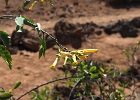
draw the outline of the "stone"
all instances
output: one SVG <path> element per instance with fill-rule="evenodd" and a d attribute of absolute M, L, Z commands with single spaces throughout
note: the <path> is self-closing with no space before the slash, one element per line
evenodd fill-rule
<path fill-rule="evenodd" d="M 120 33 L 123 38 L 128 37 L 137 37 L 138 36 L 138 32 L 139 32 L 137 28 L 133 27 L 129 22 L 124 22 L 126 23 L 123 23 Z"/>
<path fill-rule="evenodd" d="M 92 22 L 83 23 L 85 24 L 75 23 L 75 24 L 70 22 L 66 19 L 62 19 L 56 23 L 54 28 L 55 34 L 54 32 L 56 39 L 57 37 L 58 42 L 61 44 L 67 45 L 67 44 L 71 43 L 72 47 L 77 49 L 81 47 L 82 39 L 82 38 L 86 36 L 87 38 L 90 34 L 94 33 L 95 28 L 96 28 L 99 26 Z"/>
<path fill-rule="evenodd" d="M 95 29 L 94 33 L 98 35 L 101 35 L 102 34 L 102 30 L 100 29 Z"/>
<path fill-rule="evenodd" d="M 22 44 L 28 49 L 35 52 L 39 50 L 40 46 L 40 42 L 30 38 L 26 38 L 22 40 Z"/>
<path fill-rule="evenodd" d="M 22 29 L 24 30 L 21 32 L 16 32 L 16 30 L 13 31 L 11 37 L 11 45 L 14 46 L 18 46 L 22 37 L 25 36 L 23 35 L 30 32 L 26 29 Z"/>
<path fill-rule="evenodd" d="M 131 24 L 137 28 L 140 28 L 140 17 L 136 17 L 132 19 Z"/>
<path fill-rule="evenodd" d="M 32 54 L 30 52 L 23 50 L 20 52 L 20 55 L 26 56 L 30 56 Z"/>
<path fill-rule="evenodd" d="M 38 33 L 34 30 L 31 30 L 30 33 L 27 29 L 23 29 L 23 31 L 22 32 L 18 32 L 14 31 L 13 32 L 11 36 L 11 44 L 12 46 L 16 46 L 20 48 L 21 48 L 22 44 L 24 46 L 22 47 L 26 47 L 23 49 L 29 49 L 27 50 L 35 51 L 35 52 L 39 50 L 40 44 L 39 37 Z"/>
<path fill-rule="evenodd" d="M 10 53 L 11 54 L 17 54 L 18 52 L 18 48 L 16 47 L 9 47 L 8 50 Z"/>
<path fill-rule="evenodd" d="M 112 33 L 117 33 L 121 31 L 122 24 L 123 22 L 122 21 L 118 21 L 117 23 L 110 25 L 108 25 L 104 27 L 104 31 L 109 35 L 114 34 Z"/>

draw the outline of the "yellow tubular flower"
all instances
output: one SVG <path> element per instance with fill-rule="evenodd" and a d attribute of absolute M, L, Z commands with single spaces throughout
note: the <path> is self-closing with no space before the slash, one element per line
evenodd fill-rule
<path fill-rule="evenodd" d="M 50 67 L 51 69 L 55 69 L 57 63 L 59 59 L 57 58 L 59 57 L 57 57 L 54 62 Z"/>
<path fill-rule="evenodd" d="M 97 53 L 98 51 L 98 49 L 84 49 L 84 52 L 87 53 Z"/>
<path fill-rule="evenodd" d="M 82 54 L 86 53 L 83 51 L 85 50 L 77 50 L 77 53 Z"/>
<path fill-rule="evenodd" d="M 74 53 L 72 56 L 73 61 L 72 65 L 77 66 L 78 64 L 77 60 L 76 59 L 76 55 Z"/>
<path fill-rule="evenodd" d="M 34 1 L 29 8 L 29 10 L 32 10 L 34 6 L 37 2 L 38 1 Z"/>
<path fill-rule="evenodd" d="M 80 59 L 86 60 L 88 56 L 89 55 L 82 55 L 77 57 L 81 58 Z"/>
<path fill-rule="evenodd" d="M 71 56 L 70 52 L 66 52 L 62 51 L 59 53 L 63 56 L 71 57 L 69 56 Z"/>
<path fill-rule="evenodd" d="M 65 66 L 68 58 L 69 57 L 65 56 L 64 64 L 63 65 Z"/>
<path fill-rule="evenodd" d="M 40 2 L 44 2 L 44 0 L 40 0 Z"/>

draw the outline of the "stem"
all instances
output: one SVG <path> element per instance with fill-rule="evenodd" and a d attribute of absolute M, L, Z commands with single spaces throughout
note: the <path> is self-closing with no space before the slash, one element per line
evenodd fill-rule
<path fill-rule="evenodd" d="M 16 99 L 19 100 L 26 95 L 31 92 L 43 86 L 57 81 L 64 80 L 70 78 L 75 78 L 73 77 L 69 76 L 71 77 L 66 77 L 54 80 L 44 83 L 33 88 L 25 93 Z"/>
<path fill-rule="evenodd" d="M 64 51 L 71 52 L 66 48 L 64 47 L 59 43 L 57 39 L 50 34 L 43 30 L 40 30 L 41 32 L 46 34 L 52 38 L 54 41 L 55 39 L 56 44 Z"/>
<path fill-rule="evenodd" d="M 81 81 L 82 80 L 78 80 L 77 82 L 71 90 L 71 92 L 70 92 L 68 100 L 71 100 L 71 97 L 73 92 L 76 87 Z"/>

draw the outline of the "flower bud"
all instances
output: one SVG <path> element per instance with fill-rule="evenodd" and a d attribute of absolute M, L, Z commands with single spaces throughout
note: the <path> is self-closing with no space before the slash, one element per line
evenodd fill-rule
<path fill-rule="evenodd" d="M 29 8 L 29 10 L 32 10 L 34 6 L 37 2 L 38 1 L 34 1 Z"/>

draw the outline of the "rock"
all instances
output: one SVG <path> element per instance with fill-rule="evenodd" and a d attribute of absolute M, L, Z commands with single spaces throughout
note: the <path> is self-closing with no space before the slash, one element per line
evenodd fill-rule
<path fill-rule="evenodd" d="M 72 47 L 76 49 L 79 49 L 82 45 L 82 39 L 81 38 L 77 36 L 77 38 L 75 35 L 73 38 L 72 36 L 71 43 Z"/>
<path fill-rule="evenodd" d="M 114 34 L 112 33 L 117 33 L 121 31 L 122 23 L 124 22 L 119 21 L 118 22 L 112 25 L 108 25 L 104 27 L 104 31 L 109 35 Z"/>
<path fill-rule="evenodd" d="M 137 28 L 133 27 L 129 22 L 124 22 L 126 23 L 123 23 L 120 33 L 123 38 L 128 37 L 137 37 L 138 36 L 138 32 L 139 32 Z"/>
<path fill-rule="evenodd" d="M 21 32 L 16 32 L 16 30 L 13 31 L 11 37 L 11 45 L 14 46 L 18 46 L 22 37 L 25 36 L 23 35 L 30 32 L 26 29 L 22 29 L 24 30 Z"/>
<path fill-rule="evenodd" d="M 74 28 L 75 30 L 75 25 L 71 23 L 67 20 L 65 19 L 63 19 L 59 21 L 55 24 L 54 28 L 55 32 L 55 36 L 58 37 L 56 36 L 69 35 L 73 32 Z"/>
<path fill-rule="evenodd" d="M 105 62 L 110 63 L 112 63 L 110 62 L 114 59 L 110 58 L 108 59 L 106 59 Z"/>
<path fill-rule="evenodd" d="M 47 37 L 46 42 L 46 47 L 48 48 L 52 47 L 56 44 L 55 40 L 47 36 L 45 37 Z M 55 37 L 54 35 L 53 37 Z"/>
<path fill-rule="evenodd" d="M 100 29 L 95 29 L 94 33 L 98 35 L 101 35 L 102 34 L 102 30 Z"/>
<path fill-rule="evenodd" d="M 26 56 L 30 56 L 31 54 L 31 53 L 24 50 L 20 52 L 20 55 Z"/>
<path fill-rule="evenodd" d="M 107 6 L 111 6 L 124 5 L 132 3 L 132 1 L 135 1 L 133 0 L 105 0 L 105 2 Z"/>
<path fill-rule="evenodd" d="M 82 24 L 77 23 L 75 24 L 72 23 L 65 19 L 63 19 L 61 20 L 56 23 L 54 28 L 55 32 L 54 35 L 55 33 L 56 38 L 57 38 L 59 43 L 62 44 L 66 44 L 64 45 L 71 43 L 73 47 L 78 49 L 79 48 L 80 48 L 82 40 L 81 38 L 86 37 L 84 36 L 88 36 L 93 33 L 94 33 L 94 28 L 98 27 L 98 25 L 94 24 L 96 23 L 90 22 Z"/>
<path fill-rule="evenodd" d="M 140 28 L 140 17 L 135 17 L 137 18 L 132 19 L 131 24 L 137 28 Z"/>
<path fill-rule="evenodd" d="M 20 32 L 13 31 L 11 38 L 11 42 L 12 46 L 16 46 L 20 47 L 21 45 L 21 44 L 27 48 L 24 48 L 32 51 L 38 51 L 39 49 L 40 42 L 38 36 L 37 32 L 34 30 L 30 31 L 30 33 L 27 29 L 23 29 L 23 30 L 24 31 Z"/>
<path fill-rule="evenodd" d="M 39 50 L 40 46 L 40 42 L 36 40 L 29 38 L 25 38 L 22 40 L 22 44 L 28 49 L 35 52 Z"/>
<path fill-rule="evenodd" d="M 63 13 L 58 16 L 61 18 L 66 18 L 67 16 L 67 14 L 65 13 Z"/>
<path fill-rule="evenodd" d="M 78 0 L 77 2 L 76 0 L 73 4 L 74 6 L 78 6 L 79 4 Z"/>
<path fill-rule="evenodd" d="M 16 47 L 9 47 L 8 50 L 10 53 L 11 54 L 17 54 L 18 52 L 18 48 Z"/>
<path fill-rule="evenodd" d="M 50 11 L 51 13 L 55 13 L 56 9 L 56 7 L 53 7 Z"/>
<path fill-rule="evenodd" d="M 122 83 L 127 84 L 130 86 L 132 85 L 132 77 L 127 75 L 122 75 L 118 77 L 118 81 Z"/>

